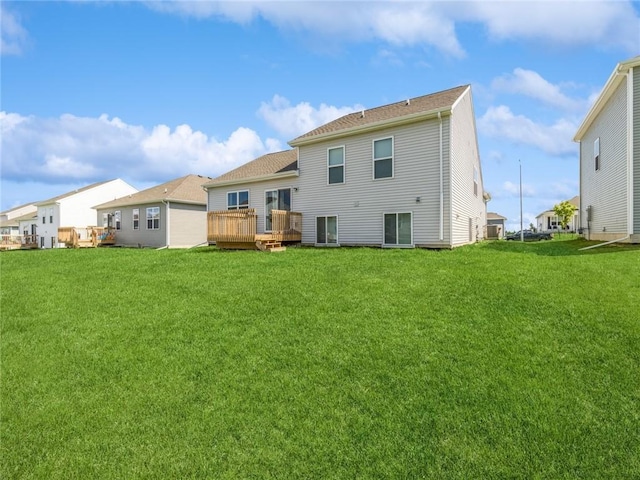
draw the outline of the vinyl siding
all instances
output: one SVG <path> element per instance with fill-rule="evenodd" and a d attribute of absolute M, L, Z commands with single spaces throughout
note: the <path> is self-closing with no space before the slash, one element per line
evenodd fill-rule
<path fill-rule="evenodd" d="M 206 205 L 199 205 L 183 204 L 172 202 L 170 204 L 170 247 L 189 247 L 201 244 L 207 242 Z"/>
<path fill-rule="evenodd" d="M 640 66 L 633 69 L 633 149 L 633 230 L 635 234 L 640 234 Z"/>
<path fill-rule="evenodd" d="M 470 92 L 468 90 L 454 108 L 451 130 L 451 164 L 453 246 L 481 240 L 484 236 L 484 231 L 486 224 L 486 205 L 483 199 L 483 192 L 482 171 L 479 158 L 473 109 Z M 478 181 L 477 194 L 474 194 L 474 166 L 478 171 Z"/>
<path fill-rule="evenodd" d="M 582 138 L 580 148 L 581 217 L 583 227 L 587 227 L 587 206 L 592 205 L 592 219 L 589 232 L 590 238 L 596 238 L 603 233 L 609 234 L 613 233 L 626 234 L 628 214 L 627 161 L 627 83 L 625 78 Z M 593 155 L 593 143 L 599 137 L 600 139 L 600 170 L 595 171 Z"/>
<path fill-rule="evenodd" d="M 166 245 L 166 225 L 167 221 L 166 210 L 166 206 L 162 202 L 158 203 L 119 207 L 98 210 L 98 225 L 102 227 L 102 214 L 105 213 L 121 212 L 121 229 L 116 231 L 116 245 L 121 246 L 162 247 Z M 160 228 L 157 230 L 147 230 L 146 209 L 150 207 L 156 207 L 160 207 Z M 133 230 L 133 209 L 139 208 L 140 225 L 138 230 Z"/>
<path fill-rule="evenodd" d="M 299 181 L 299 177 L 292 176 L 292 177 L 246 184 L 231 185 L 212 188 L 208 190 L 209 211 L 223 210 L 227 210 L 227 193 L 230 192 L 249 190 L 249 208 L 255 209 L 258 216 L 257 221 L 257 233 L 264 233 L 265 217 L 265 192 L 269 190 L 291 188 L 291 211 L 301 212 L 299 205 L 299 192 L 294 192 L 293 188 L 298 187 Z"/>
<path fill-rule="evenodd" d="M 338 237 L 341 245 L 381 245 L 383 241 L 383 214 L 411 212 L 413 224 L 413 245 L 448 246 L 449 223 L 444 224 L 445 241 L 439 241 L 439 124 L 436 118 L 409 125 L 389 128 L 301 147 L 299 153 L 300 183 L 297 209 L 303 212 L 303 228 L 302 243 L 315 244 L 316 216 L 338 215 Z M 393 137 L 394 178 L 373 180 L 373 140 Z M 327 185 L 327 148 L 345 146 L 345 183 Z M 449 116 L 443 116 L 445 198 L 444 205 L 449 206 L 448 189 L 448 154 Z M 445 220 L 451 216 L 445 207 Z"/>

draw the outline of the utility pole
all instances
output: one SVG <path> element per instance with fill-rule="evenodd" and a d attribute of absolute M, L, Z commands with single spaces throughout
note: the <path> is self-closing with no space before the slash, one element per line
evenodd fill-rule
<path fill-rule="evenodd" d="M 522 189 L 522 167 L 520 159 L 519 160 L 519 173 L 520 173 L 519 177 L 519 182 L 520 204 L 520 227 L 521 241 L 524 242 L 523 220 L 523 210 Z"/>

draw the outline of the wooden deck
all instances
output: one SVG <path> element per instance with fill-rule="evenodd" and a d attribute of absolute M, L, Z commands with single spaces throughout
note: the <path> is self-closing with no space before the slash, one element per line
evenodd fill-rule
<path fill-rule="evenodd" d="M 38 235 L 0 235 L 0 251 L 10 250 L 25 249 L 35 249 L 39 248 L 38 243 Z"/>
<path fill-rule="evenodd" d="M 115 232 L 113 228 L 89 226 L 84 228 L 72 227 L 60 227 L 58 230 L 58 242 L 63 244 L 68 248 L 93 248 L 99 246 L 115 245 Z"/>
<path fill-rule="evenodd" d="M 292 243 L 301 241 L 302 225 L 302 213 L 280 210 L 272 210 L 272 232 L 257 233 L 257 215 L 254 209 L 244 209 L 246 210 L 216 211 L 207 212 L 207 238 L 209 243 L 215 243 L 219 248 L 238 249 L 256 249 L 274 251 L 282 250 L 282 243 Z"/>

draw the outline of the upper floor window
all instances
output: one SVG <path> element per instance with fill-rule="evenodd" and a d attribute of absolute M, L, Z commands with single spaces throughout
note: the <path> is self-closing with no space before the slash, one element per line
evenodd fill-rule
<path fill-rule="evenodd" d="M 391 137 L 386 139 L 374 140 L 373 146 L 374 179 L 389 178 L 393 178 L 393 138 Z"/>
<path fill-rule="evenodd" d="M 49 208 L 49 222 L 52 223 L 53 223 L 53 208 Z"/>
<path fill-rule="evenodd" d="M 245 209 L 249 208 L 249 192 L 245 190 L 246 191 L 227 192 L 227 209 L 230 210 Z"/>
<path fill-rule="evenodd" d="M 132 210 L 133 222 L 133 228 L 134 230 L 138 230 L 139 228 L 139 210 L 140 209 L 136 208 Z"/>
<path fill-rule="evenodd" d="M 337 184 L 344 183 L 345 179 L 345 157 L 344 153 L 345 151 L 344 147 L 333 148 L 328 149 L 328 184 Z"/>
<path fill-rule="evenodd" d="M 160 228 L 160 207 L 150 207 L 146 209 L 147 230 L 155 230 Z"/>
<path fill-rule="evenodd" d="M 42 219 L 42 224 L 46 224 L 46 216 L 43 216 Z"/>
<path fill-rule="evenodd" d="M 594 159 L 595 171 L 600 170 L 600 139 L 598 136 L 594 142 Z"/>

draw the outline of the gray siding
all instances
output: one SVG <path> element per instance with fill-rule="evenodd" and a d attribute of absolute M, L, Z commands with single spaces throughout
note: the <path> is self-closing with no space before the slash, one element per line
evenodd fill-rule
<path fill-rule="evenodd" d="M 182 247 L 190 247 L 206 243 L 207 239 L 206 206 L 202 205 L 183 204 L 174 202 L 170 202 L 170 217 L 169 221 L 170 235 L 170 241 L 169 246 L 177 248 Z"/>
<path fill-rule="evenodd" d="M 589 233 L 594 238 L 603 233 L 627 234 L 628 206 L 627 167 L 627 82 L 625 78 L 583 137 L 580 146 L 581 219 L 583 227 L 587 227 L 587 206 L 592 205 L 592 219 Z M 595 170 L 593 154 L 593 147 L 595 139 L 600 137 L 600 170 Z"/>
<path fill-rule="evenodd" d="M 107 210 L 102 209 L 98 211 L 98 225 L 102 226 L 102 213 L 113 213 L 116 211 L 121 211 L 121 229 L 116 232 L 116 246 L 125 246 L 161 247 L 166 245 L 166 226 L 167 220 L 165 204 L 159 203 L 112 208 Z M 160 207 L 160 228 L 157 230 L 148 230 L 146 219 L 146 208 L 156 206 Z M 138 231 L 133 229 L 133 209 L 139 208 L 140 218 L 140 223 Z"/>
<path fill-rule="evenodd" d="M 291 201 L 291 211 L 301 212 L 299 200 L 299 192 L 292 191 L 294 187 L 298 187 L 299 177 L 288 177 L 284 178 L 245 184 L 222 186 L 208 189 L 208 193 L 209 211 L 223 210 L 227 210 L 227 193 L 230 192 L 249 190 L 249 207 L 255 209 L 258 216 L 257 221 L 257 233 L 264 233 L 265 219 L 265 192 L 269 190 L 289 188 L 292 188 Z"/>
<path fill-rule="evenodd" d="M 459 245 L 469 243 L 471 236 L 472 242 L 484 238 L 484 231 L 486 224 L 486 205 L 483 199 L 483 191 L 482 172 L 477 144 L 475 121 L 470 91 L 467 91 L 454 108 L 452 117 L 451 136 L 451 169 L 453 245 Z M 477 194 L 474 194 L 474 166 L 478 171 L 478 181 Z"/>
<path fill-rule="evenodd" d="M 636 67 L 633 70 L 633 137 L 633 203 L 633 230 L 635 234 L 640 234 L 640 67 Z"/>
<path fill-rule="evenodd" d="M 299 201 L 297 209 L 303 213 L 303 244 L 315 244 L 316 216 L 338 215 L 338 240 L 341 245 L 381 245 L 383 241 L 383 214 L 409 212 L 413 213 L 413 245 L 446 246 L 450 244 L 448 236 L 449 226 L 447 221 L 444 226 L 445 239 L 441 243 L 439 239 L 439 124 L 437 118 L 405 126 L 386 129 L 300 147 L 299 160 L 300 174 Z M 394 137 L 394 178 L 373 180 L 373 140 Z M 327 184 L 327 148 L 345 146 L 345 184 Z M 449 117 L 443 117 L 443 153 L 444 161 L 445 221 L 449 218 L 448 172 L 449 156 Z"/>

